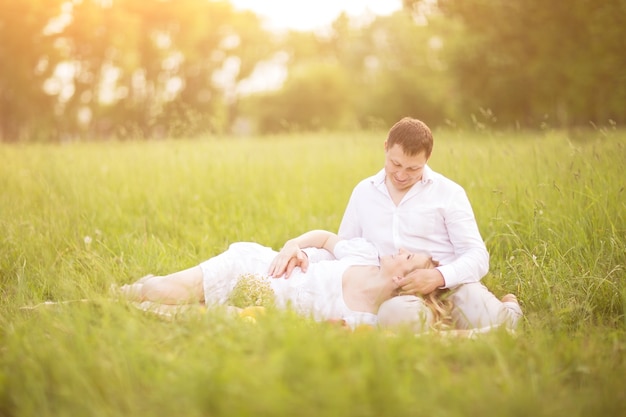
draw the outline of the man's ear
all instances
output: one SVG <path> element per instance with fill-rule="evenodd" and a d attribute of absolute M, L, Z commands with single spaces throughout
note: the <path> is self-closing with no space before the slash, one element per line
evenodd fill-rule
<path fill-rule="evenodd" d="M 387 151 L 388 149 L 388 140 L 386 139 L 384 143 L 384 150 Z"/>

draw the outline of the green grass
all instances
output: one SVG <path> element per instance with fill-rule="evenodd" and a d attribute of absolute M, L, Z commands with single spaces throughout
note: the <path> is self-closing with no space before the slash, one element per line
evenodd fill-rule
<path fill-rule="evenodd" d="M 58 145 L 0 146 L 0 416 L 240 416 L 287 415 L 310 416 L 457 416 L 474 415 L 553 416 L 626 415 L 626 198 L 624 168 L 626 164 L 626 132 L 598 129 L 570 140 L 567 133 L 437 132 L 431 166 L 466 187 L 491 257 L 491 271 L 484 280 L 496 295 L 516 292 L 526 315 L 515 336 L 500 331 L 470 340 L 369 331 L 352 333 L 274 311 L 252 323 L 214 312 L 185 314 L 168 320 L 142 312 L 107 297 L 109 284 L 129 282 L 147 273 L 166 273 L 188 267 L 222 251 L 233 241 L 255 241 L 278 248 L 290 237 L 315 227 L 336 230 L 354 184 L 382 168 L 384 132 L 266 138 Z M 49 300 L 72 300 L 82 298 L 94 300 L 29 311 L 19 308 Z"/>

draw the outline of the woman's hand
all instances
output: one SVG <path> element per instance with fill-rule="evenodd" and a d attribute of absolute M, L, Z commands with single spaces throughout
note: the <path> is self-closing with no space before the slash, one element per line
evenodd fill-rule
<path fill-rule="evenodd" d="M 308 258 L 305 252 L 301 250 L 299 246 L 293 240 L 289 240 L 284 246 L 272 262 L 268 271 L 268 273 L 271 277 L 278 278 L 284 275 L 286 279 L 289 278 L 294 268 L 299 266 L 303 272 L 307 271 L 309 263 Z"/>

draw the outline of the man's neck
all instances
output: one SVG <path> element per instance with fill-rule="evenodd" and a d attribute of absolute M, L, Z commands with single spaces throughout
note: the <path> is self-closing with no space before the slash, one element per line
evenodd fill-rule
<path fill-rule="evenodd" d="M 390 178 L 386 176 L 385 181 L 386 187 L 391 198 L 395 205 L 398 206 L 404 197 L 410 189 L 410 187 L 402 190 L 397 189 L 393 184 Z"/>

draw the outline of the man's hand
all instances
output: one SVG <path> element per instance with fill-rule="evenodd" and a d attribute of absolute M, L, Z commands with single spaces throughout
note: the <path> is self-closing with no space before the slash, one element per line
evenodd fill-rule
<path fill-rule="evenodd" d="M 436 269 L 417 269 L 399 280 L 397 283 L 399 288 L 398 295 L 426 295 L 445 285 L 445 281 L 443 275 Z"/>
<path fill-rule="evenodd" d="M 268 273 L 271 277 L 278 278 L 284 275 L 286 279 L 289 278 L 295 267 L 300 267 L 304 273 L 308 268 L 309 263 L 307 255 L 293 242 L 287 242 L 285 245 L 271 263 Z"/>

